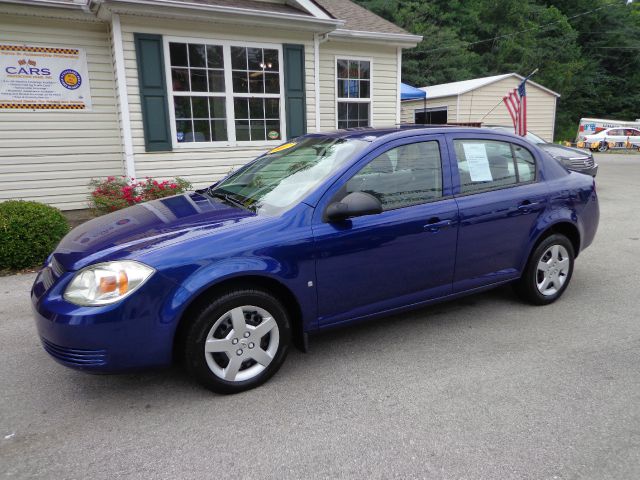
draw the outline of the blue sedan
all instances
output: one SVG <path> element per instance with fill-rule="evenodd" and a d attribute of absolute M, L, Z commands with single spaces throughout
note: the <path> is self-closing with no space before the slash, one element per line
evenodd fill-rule
<path fill-rule="evenodd" d="M 207 189 L 137 205 L 87 222 L 67 234 L 38 275 L 31 293 L 38 333 L 47 352 L 63 365 L 91 372 L 119 372 L 183 362 L 188 372 L 205 387 L 220 393 L 236 393 L 262 384 L 280 368 L 291 344 L 306 350 L 309 333 L 343 324 L 383 316 L 511 283 L 524 300 L 540 306 L 556 301 L 569 285 L 577 255 L 594 239 L 600 217 L 594 178 L 570 171 L 532 143 L 510 134 L 478 128 L 429 128 L 358 129 L 303 136 L 274 149 Z"/>

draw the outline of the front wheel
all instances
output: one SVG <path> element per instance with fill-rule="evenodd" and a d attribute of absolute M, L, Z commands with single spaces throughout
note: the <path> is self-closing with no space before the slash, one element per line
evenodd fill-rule
<path fill-rule="evenodd" d="M 560 297 L 566 289 L 570 281 L 573 271 L 575 254 L 573 246 L 566 236 L 558 234 L 553 234 L 545 239 L 536 247 L 529 260 L 521 278 L 514 285 L 517 292 L 522 299 L 535 305 L 544 305 L 552 303 Z"/>
<path fill-rule="evenodd" d="M 607 151 L 609 147 L 606 141 L 604 141 L 600 143 L 597 150 L 600 152 L 605 152 Z"/>
<path fill-rule="evenodd" d="M 276 298 L 264 291 L 248 289 L 227 292 L 211 302 L 196 314 L 185 338 L 185 364 L 188 371 L 200 384 L 217 393 L 236 393 L 256 387 L 268 380 L 280 367 L 286 358 L 290 341 L 290 325 L 286 310 Z"/>

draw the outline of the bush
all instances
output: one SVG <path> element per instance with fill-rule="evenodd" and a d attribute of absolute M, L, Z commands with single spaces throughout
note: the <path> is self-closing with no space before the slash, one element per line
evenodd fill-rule
<path fill-rule="evenodd" d="M 70 230 L 66 219 L 58 209 L 38 202 L 19 201 L 0 202 L 0 269 L 22 269 L 40 265 L 55 248 L 64 235 Z"/>
<path fill-rule="evenodd" d="M 191 183 L 179 177 L 161 182 L 148 177 L 143 181 L 136 181 L 132 178 L 111 176 L 106 179 L 94 179 L 89 183 L 92 190 L 90 201 L 92 209 L 97 213 L 101 214 L 116 211 L 140 203 L 186 192 L 192 188 Z"/>

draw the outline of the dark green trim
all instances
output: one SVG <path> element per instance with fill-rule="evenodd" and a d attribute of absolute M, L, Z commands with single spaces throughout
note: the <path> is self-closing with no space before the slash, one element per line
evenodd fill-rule
<path fill-rule="evenodd" d="M 294 44 L 283 44 L 284 72 L 284 84 L 287 138 L 290 139 L 303 135 L 307 133 L 306 112 L 305 73 L 304 45 Z"/>
<path fill-rule="evenodd" d="M 168 99 L 165 75 L 163 44 L 162 35 L 156 35 L 135 33 L 134 37 L 136 53 L 143 125 L 144 129 L 145 150 L 149 152 L 162 151 L 171 151 L 172 147 Z"/>

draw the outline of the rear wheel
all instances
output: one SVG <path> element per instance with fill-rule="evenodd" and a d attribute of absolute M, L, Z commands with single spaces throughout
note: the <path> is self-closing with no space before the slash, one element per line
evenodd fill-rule
<path fill-rule="evenodd" d="M 537 305 L 544 305 L 552 303 L 560 297 L 568 286 L 573 272 L 575 253 L 572 245 L 568 238 L 560 234 L 553 234 L 545 239 L 536 247 L 529 260 L 521 278 L 514 285 L 517 292 L 521 298 L 530 303 Z"/>
<path fill-rule="evenodd" d="M 290 339 L 290 326 L 286 311 L 278 300 L 267 292 L 256 290 L 234 290 L 222 295 L 198 312 L 185 337 L 185 363 L 188 371 L 198 382 L 207 388 L 218 393 L 236 393 L 256 387 L 268 380 L 281 366 L 287 356 Z"/>

